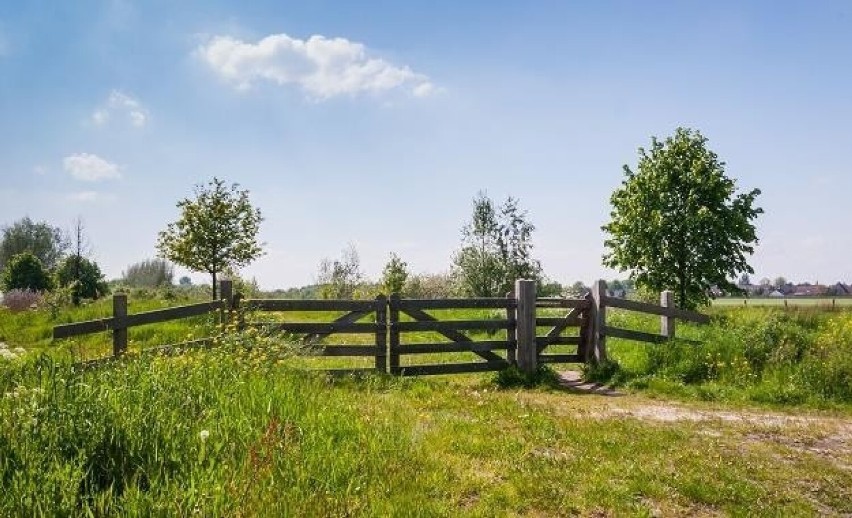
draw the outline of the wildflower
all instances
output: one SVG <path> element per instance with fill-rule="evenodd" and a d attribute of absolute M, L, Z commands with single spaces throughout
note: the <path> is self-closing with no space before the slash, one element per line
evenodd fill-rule
<path fill-rule="evenodd" d="M 200 440 L 203 442 L 205 442 L 208 438 L 210 434 L 211 433 L 207 430 L 201 430 L 199 433 Z"/>

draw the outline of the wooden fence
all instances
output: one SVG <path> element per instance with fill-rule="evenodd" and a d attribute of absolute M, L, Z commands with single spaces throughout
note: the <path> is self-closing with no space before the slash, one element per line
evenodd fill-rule
<path fill-rule="evenodd" d="M 120 357 L 128 348 L 128 328 L 218 312 L 223 329 L 230 324 L 240 328 L 255 326 L 299 336 L 303 343 L 312 344 L 317 355 L 331 357 L 369 357 L 374 359 L 372 370 L 399 375 L 427 375 L 500 370 L 514 364 L 526 372 L 534 372 L 540 364 L 597 362 L 606 361 L 606 337 L 657 343 L 674 338 L 676 319 L 703 324 L 709 322 L 707 315 L 675 308 L 671 292 L 662 292 L 660 306 L 608 296 L 605 281 L 597 281 L 587 296 L 580 299 L 558 298 L 536 298 L 535 281 L 522 280 L 516 281 L 515 290 L 504 298 L 426 299 L 404 299 L 395 294 L 388 297 L 381 295 L 372 300 L 326 300 L 242 299 L 240 295 L 232 293 L 232 282 L 221 281 L 221 300 L 134 314 L 127 314 L 126 294 L 113 295 L 113 317 L 55 326 L 52 336 L 57 339 L 107 331 L 112 331 L 113 350 L 110 359 Z M 607 308 L 616 308 L 660 316 L 660 333 L 656 334 L 607 326 Z M 314 313 L 344 312 L 328 322 L 264 321 L 245 321 L 245 312 Z M 472 352 L 479 360 L 453 363 L 412 364 L 402 360 L 416 355 Z M 431 310 L 490 309 L 505 317 L 469 320 L 440 319 Z M 365 334 L 373 337 L 372 344 L 323 344 L 326 338 L 336 334 Z M 444 340 L 409 343 L 402 338 L 413 332 L 428 332 L 439 335 Z M 576 344 L 576 353 L 550 353 L 548 347 Z M 168 349 L 189 345 L 209 345 L 211 338 L 157 348 Z M 488 340 L 474 340 L 467 332 L 476 330 L 492 333 Z M 344 369 L 345 372 L 368 369 Z"/>

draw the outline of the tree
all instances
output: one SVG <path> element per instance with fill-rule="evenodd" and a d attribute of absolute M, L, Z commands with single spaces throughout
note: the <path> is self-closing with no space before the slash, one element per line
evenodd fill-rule
<path fill-rule="evenodd" d="M 7 266 L 3 272 L 2 281 L 3 291 L 18 290 L 28 290 L 38 292 L 53 290 L 54 284 L 53 279 L 38 257 L 31 253 L 25 252 L 14 256 L 8 261 Z"/>
<path fill-rule="evenodd" d="M 186 276 L 182 276 L 179 280 L 179 285 L 182 286 L 186 287 L 192 285 L 192 281 L 190 277 Z"/>
<path fill-rule="evenodd" d="M 754 205 L 760 189 L 738 194 L 735 181 L 725 176 L 725 165 L 706 145 L 707 139 L 697 131 L 678 127 L 674 136 L 662 142 L 653 137 L 650 150 L 639 148 L 639 162 L 636 172 L 624 165 L 625 179 L 611 197 L 611 221 L 601 228 L 607 233 L 604 265 L 628 271 L 639 287 L 655 291 L 673 289 L 679 307 L 693 308 L 708 301 L 710 288 L 715 285 L 724 292 L 740 292 L 731 281 L 741 272 L 755 273 L 746 261 L 758 240 L 753 221 L 763 211 Z"/>
<path fill-rule="evenodd" d="M 408 266 L 406 262 L 402 261 L 396 253 L 391 253 L 390 258 L 383 271 L 383 275 L 381 281 L 381 286 L 386 294 L 398 293 L 402 293 L 409 275 Z"/>
<path fill-rule="evenodd" d="M 154 288 L 173 285 L 174 269 L 172 264 L 163 259 L 154 258 L 135 263 L 129 266 L 123 273 L 122 280 L 124 284 L 133 287 L 141 287 Z"/>
<path fill-rule="evenodd" d="M 66 258 L 59 267 L 57 273 L 57 279 L 60 286 L 70 288 L 73 303 L 78 305 L 81 299 L 97 299 L 107 294 L 109 290 L 99 266 L 93 261 L 79 255 L 75 254 Z"/>
<path fill-rule="evenodd" d="M 750 277 L 747 273 L 743 273 L 740 277 L 738 283 L 739 286 L 747 286 L 751 285 L 751 281 Z"/>
<path fill-rule="evenodd" d="M 352 299 L 358 286 L 362 283 L 364 277 L 360 268 L 360 259 L 354 246 L 350 243 L 347 248 L 342 251 L 341 258 L 336 260 L 323 259 L 320 265 L 317 282 L 320 286 L 319 295 L 324 299 Z"/>
<path fill-rule="evenodd" d="M 787 282 L 786 278 L 782 276 L 778 276 L 773 282 L 773 286 L 777 289 L 779 289 L 785 286 L 786 286 Z"/>
<path fill-rule="evenodd" d="M 45 222 L 34 223 L 29 217 L 25 217 L 3 228 L 0 240 L 0 273 L 4 270 L 12 257 L 22 253 L 30 253 L 40 260 L 43 266 L 48 269 L 53 269 L 64 255 L 69 246 L 68 240 L 61 229 L 51 226 Z"/>
<path fill-rule="evenodd" d="M 238 190 L 238 183 L 227 187 L 225 182 L 214 177 L 206 186 L 196 186 L 194 199 L 184 199 L 176 203 L 181 212 L 179 220 L 168 225 L 167 229 L 159 233 L 157 246 L 160 256 L 195 271 L 205 272 L 211 275 L 213 300 L 217 299 L 217 275 L 227 268 L 237 270 L 263 255 L 262 244 L 257 241 L 260 224 L 263 220 L 260 210 L 251 206 L 248 190 Z"/>
<path fill-rule="evenodd" d="M 454 257 L 454 275 L 463 294 L 478 297 L 489 297 L 502 296 L 511 291 L 515 280 L 522 278 L 537 280 L 541 280 L 541 268 L 539 262 L 531 257 L 532 245 L 531 236 L 536 227 L 528 220 L 527 212 L 519 210 L 517 199 L 509 197 L 500 208 L 498 213 L 492 200 L 481 191 L 473 201 L 473 212 L 472 219 L 462 230 L 462 247 Z"/>

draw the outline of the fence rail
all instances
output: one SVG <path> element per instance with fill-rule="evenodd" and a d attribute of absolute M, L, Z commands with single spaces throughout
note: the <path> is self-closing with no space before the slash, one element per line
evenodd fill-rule
<path fill-rule="evenodd" d="M 113 298 L 113 316 L 89 321 L 57 325 L 53 330 L 54 340 L 108 331 L 113 333 L 113 354 L 104 360 L 120 357 L 127 349 L 129 328 L 220 312 L 219 325 L 236 323 L 239 328 L 256 327 L 301 336 L 302 342 L 311 346 L 314 355 L 329 357 L 373 357 L 373 369 L 333 369 L 333 373 L 373 370 L 401 375 L 428 375 L 497 370 L 514 364 L 526 372 L 533 372 L 538 364 L 605 361 L 607 357 L 606 342 L 607 337 L 654 343 L 662 343 L 675 337 L 676 319 L 702 324 L 711 321 L 707 315 L 674 307 L 672 292 L 662 292 L 659 305 L 608 296 L 605 281 L 596 281 L 587 297 L 580 299 L 554 298 L 536 298 L 534 281 L 518 280 L 514 291 L 503 298 L 431 299 L 403 299 L 394 294 L 389 297 L 381 295 L 372 300 L 313 300 L 245 299 L 233 292 L 232 282 L 225 280 L 220 285 L 222 300 L 193 304 L 127 315 L 127 295 L 117 293 Z M 623 329 L 607 324 L 607 307 L 660 316 L 660 334 Z M 343 312 L 331 321 L 245 321 L 246 312 L 303 313 Z M 403 364 L 400 358 L 440 353 L 470 353 L 481 360 L 433 364 Z M 492 309 L 505 311 L 505 318 L 459 319 L 442 318 L 428 312 L 457 309 Z M 320 343 L 334 334 L 374 335 L 373 343 L 352 345 Z M 148 350 L 167 354 L 184 347 L 212 346 L 212 337 L 185 343 L 160 346 Z M 434 333 L 447 341 L 402 343 L 408 333 Z M 505 332 L 505 339 L 474 340 L 468 331 Z M 548 352 L 551 346 L 577 346 L 576 353 Z M 558 310 L 566 310 L 561 316 L 553 316 Z"/>

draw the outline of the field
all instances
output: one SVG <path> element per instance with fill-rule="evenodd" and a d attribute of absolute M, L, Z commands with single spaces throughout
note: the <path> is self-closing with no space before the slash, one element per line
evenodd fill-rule
<path fill-rule="evenodd" d="M 212 320 L 139 327 L 128 360 L 88 371 L 72 368 L 69 360 L 108 349 L 109 337 L 103 333 L 81 342 L 50 345 L 49 328 L 53 323 L 109 314 L 109 304 L 99 303 L 52 317 L 42 312 L 0 315 L 0 340 L 33 351 L 22 359 L 0 365 L 0 515 L 365 515 L 472 516 L 517 515 L 669 516 L 686 515 L 843 516 L 852 512 L 852 313 L 840 310 L 751 308 L 713 308 L 714 323 L 707 327 L 679 326 L 678 336 L 702 340 L 702 345 L 677 342 L 652 346 L 610 339 L 611 362 L 587 375 L 616 385 L 619 394 L 598 394 L 593 386 L 573 387 L 546 370 L 533 380 L 507 374 L 481 374 L 414 379 L 373 376 L 334 379 L 299 368 L 329 360 L 345 366 L 349 360 L 302 357 L 290 344 L 246 333 L 224 336 L 219 348 L 171 356 L 139 355 L 142 349 L 211 331 Z M 653 331 L 658 319 L 613 311 L 610 320 L 620 327 Z M 131 312 L 182 302 L 153 300 L 131 302 Z M 455 359 L 447 354 L 428 361 Z"/>
<path fill-rule="evenodd" d="M 824 308 L 837 307 L 852 307 L 852 297 L 800 297 L 778 298 L 761 297 L 759 298 L 743 298 L 729 297 L 714 299 L 712 304 L 716 307 L 745 306 L 758 306 L 781 307 L 785 307 L 785 302 L 788 307 L 820 307 Z"/>

